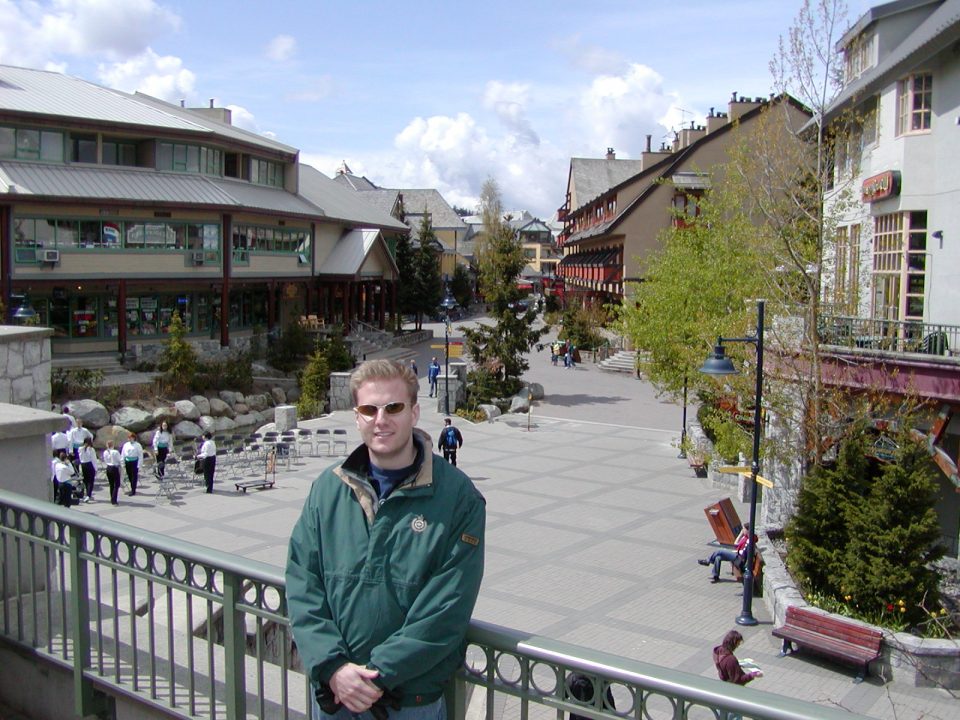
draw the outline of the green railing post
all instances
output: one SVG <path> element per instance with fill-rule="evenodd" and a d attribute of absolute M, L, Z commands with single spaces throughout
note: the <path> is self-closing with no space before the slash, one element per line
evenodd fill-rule
<path fill-rule="evenodd" d="M 224 570 L 223 575 L 223 606 L 224 658 L 226 692 L 225 701 L 228 719 L 232 720 L 246 717 L 245 663 L 246 645 L 246 637 L 243 613 L 238 608 L 243 596 L 242 580 L 238 575 Z"/>
<path fill-rule="evenodd" d="M 467 703 L 469 696 L 468 687 L 466 681 L 455 675 L 445 690 L 445 700 L 447 716 L 448 720 L 464 720 L 466 715 Z"/>
<path fill-rule="evenodd" d="M 69 526 L 69 543 L 67 556 L 69 564 L 70 590 L 68 604 L 70 610 L 69 631 L 73 641 L 73 670 L 74 706 L 76 714 L 81 717 L 100 714 L 106 709 L 106 697 L 96 692 L 93 681 L 85 676 L 85 672 L 90 666 L 91 637 L 90 632 L 90 606 L 88 588 L 87 565 L 81 556 L 83 531 L 75 526 Z"/>

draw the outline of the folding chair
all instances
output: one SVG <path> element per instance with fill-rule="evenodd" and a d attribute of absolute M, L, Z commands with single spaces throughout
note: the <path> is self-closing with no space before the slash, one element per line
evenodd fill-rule
<path fill-rule="evenodd" d="M 332 454 L 337 455 L 337 446 L 342 445 L 342 454 L 344 455 L 348 454 L 348 447 L 346 439 L 347 433 L 346 429 L 334 429 L 332 432 L 333 437 L 332 444 Z"/>
<path fill-rule="evenodd" d="M 316 429 L 314 432 L 314 452 L 316 456 L 320 456 L 320 445 L 325 443 L 326 447 L 325 455 L 330 456 L 332 453 L 332 441 L 329 429 Z"/>
<path fill-rule="evenodd" d="M 298 455 L 303 456 L 302 448 L 307 447 L 307 455 L 312 456 L 314 453 L 314 446 L 312 438 L 312 432 L 308 429 L 299 429 L 297 432 L 297 437 L 296 442 Z"/>

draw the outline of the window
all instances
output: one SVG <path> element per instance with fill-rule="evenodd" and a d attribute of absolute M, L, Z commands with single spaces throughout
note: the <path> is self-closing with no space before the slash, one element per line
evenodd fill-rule
<path fill-rule="evenodd" d="M 927 232 L 927 211 L 913 211 L 875 217 L 873 263 L 873 316 L 880 319 L 895 320 L 923 320 L 925 299 L 925 276 Z"/>
<path fill-rule="evenodd" d="M 847 314 L 855 314 L 857 310 L 859 291 L 860 241 L 861 229 L 859 224 L 837 228 L 835 253 L 834 294 L 833 301 L 839 310 Z"/>
<path fill-rule="evenodd" d="M 77 163 L 97 163 L 97 140 L 95 135 L 73 135 L 71 138 L 71 161 Z"/>
<path fill-rule="evenodd" d="M 236 261 L 243 263 L 249 262 L 249 253 L 267 253 L 302 254 L 309 258 L 311 250 L 311 236 L 309 231 L 305 229 L 278 227 L 266 227 L 243 225 L 236 225 L 233 229 L 233 254 Z"/>
<path fill-rule="evenodd" d="M 222 153 L 218 149 L 190 145 L 160 142 L 158 150 L 157 169 L 179 172 L 200 173 L 212 175 L 220 175 L 222 171 L 221 164 Z"/>
<path fill-rule="evenodd" d="M 137 166 L 137 149 L 136 144 L 132 142 L 119 140 L 106 139 L 103 141 L 102 156 L 102 164 L 106 165 L 127 166 Z"/>
<path fill-rule="evenodd" d="M 911 75 L 898 83 L 897 100 L 898 105 L 897 124 L 897 135 L 926 131 L 930 130 L 931 124 L 932 94 L 932 77 L 930 73 Z"/>
<path fill-rule="evenodd" d="M 49 162 L 64 162 L 64 136 L 62 132 L 23 128 L 0 127 L 0 159 L 39 160 Z"/>
<path fill-rule="evenodd" d="M 250 158 L 250 182 L 257 184 L 281 188 L 284 187 L 283 168 L 280 163 L 254 158 Z"/>
<path fill-rule="evenodd" d="M 875 35 L 860 35 L 844 49 L 845 61 L 845 79 L 847 84 L 858 77 L 874 65 Z"/>

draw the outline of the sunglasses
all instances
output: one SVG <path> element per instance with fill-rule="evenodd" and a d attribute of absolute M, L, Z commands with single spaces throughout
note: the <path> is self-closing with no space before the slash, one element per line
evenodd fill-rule
<path fill-rule="evenodd" d="M 367 404 L 357 406 L 354 409 L 358 414 L 366 419 L 371 419 L 375 417 L 380 409 L 384 410 L 387 415 L 396 415 L 402 412 L 407 406 L 405 402 L 395 401 L 383 405 Z"/>

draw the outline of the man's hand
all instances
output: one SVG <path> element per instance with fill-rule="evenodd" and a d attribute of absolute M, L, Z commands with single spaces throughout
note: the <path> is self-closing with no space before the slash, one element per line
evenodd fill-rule
<path fill-rule="evenodd" d="M 342 703 L 349 711 L 357 713 L 366 711 L 380 698 L 383 691 L 372 682 L 379 674 L 377 670 L 373 670 L 353 663 L 347 663 L 338 669 L 330 679 L 330 686 L 334 693 L 336 701 Z"/>

